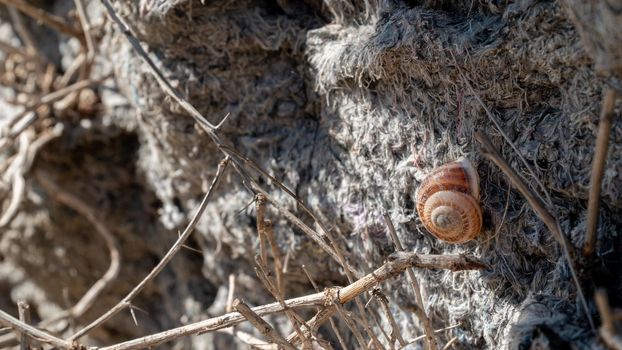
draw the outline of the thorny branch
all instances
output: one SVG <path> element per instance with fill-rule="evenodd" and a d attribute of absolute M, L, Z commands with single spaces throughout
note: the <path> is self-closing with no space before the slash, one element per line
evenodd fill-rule
<path fill-rule="evenodd" d="M 444 269 L 455 271 L 461 270 L 484 269 L 488 267 L 475 257 L 463 255 L 431 255 L 399 252 L 391 255 L 389 260 L 378 269 L 345 287 L 329 289 L 323 292 L 286 300 L 286 308 L 277 302 L 252 308 L 253 312 L 260 316 L 282 312 L 287 309 L 314 306 L 324 306 L 328 317 L 335 312 L 334 303 L 345 304 L 351 301 L 360 294 L 370 290 L 380 283 L 397 276 L 405 270 L 412 267 L 421 268 Z M 130 350 L 151 347 L 188 335 L 210 332 L 233 326 L 246 320 L 239 312 L 231 312 L 223 315 L 151 335 L 120 343 L 115 345 L 98 348 L 102 350 Z M 328 318 L 324 317 L 313 326 L 308 324 L 315 330 Z"/>
<path fill-rule="evenodd" d="M 0 324 L 10 327 L 18 331 L 23 334 L 25 334 L 31 338 L 41 342 L 65 349 L 70 349 L 72 346 L 72 342 L 61 339 L 46 332 L 42 331 L 19 320 L 4 311 L 0 310 Z"/>
<path fill-rule="evenodd" d="M 191 220 L 177 240 L 156 266 L 144 279 L 117 304 L 103 315 L 70 337 L 69 341 L 77 340 L 94 328 L 100 325 L 120 311 L 131 305 L 131 301 L 143 290 L 145 286 L 159 274 L 175 255 L 182 248 L 184 243 L 191 234 L 206 208 L 215 188 L 219 182 L 229 162 L 229 157 L 219 163 L 217 172 L 208 190 L 194 215 Z"/>

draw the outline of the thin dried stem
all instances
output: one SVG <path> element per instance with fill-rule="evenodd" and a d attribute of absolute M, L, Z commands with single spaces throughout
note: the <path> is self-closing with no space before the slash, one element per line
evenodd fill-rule
<path fill-rule="evenodd" d="M 455 336 L 448 341 L 443 348 L 443 350 L 448 350 L 451 346 L 452 348 L 453 344 L 457 342 L 458 338 L 459 337 Z"/>
<path fill-rule="evenodd" d="M 8 205 L 0 217 L 0 227 L 5 227 L 11 222 L 17 213 L 21 203 L 25 194 L 25 183 L 24 174 L 26 171 L 26 165 L 28 157 L 28 152 L 31 142 L 32 132 L 28 133 L 19 134 L 19 146 L 17 155 L 12 162 L 8 170 L 4 174 L 5 180 L 9 180 L 12 185 L 11 197 Z"/>
<path fill-rule="evenodd" d="M 583 254 L 587 259 L 593 255 L 596 245 L 600 196 L 601 190 L 601 185 L 607 154 L 612 124 L 613 114 L 617 92 L 610 87 L 605 93 L 601 110 L 598 133 L 595 152 L 592 167 L 588 205 L 587 227 L 586 238 L 583 249 Z"/>
<path fill-rule="evenodd" d="M 146 51 L 142 47 L 139 40 L 132 34 L 130 28 L 120 16 L 116 12 L 108 0 L 100 0 L 106 9 L 109 16 L 118 26 L 135 51 L 136 51 L 148 66 L 150 71 L 165 92 L 170 96 L 185 110 L 193 117 L 198 124 L 206 128 L 208 133 L 213 140 L 217 140 L 216 134 L 212 131 L 217 128 L 211 123 L 175 89 L 165 77 Z M 8 1 L 6 0 L 0 0 L 1 1 Z"/>
<path fill-rule="evenodd" d="M 437 268 L 453 270 L 460 270 L 483 269 L 488 267 L 485 264 L 473 257 L 469 257 L 462 255 L 424 255 L 408 252 L 395 252 L 390 257 L 390 261 L 372 273 L 345 287 L 339 290 L 340 301 L 353 299 L 356 295 L 369 290 L 385 279 L 377 278 L 378 276 L 382 276 L 387 273 L 386 269 L 394 269 L 398 267 L 390 264 L 398 262 L 400 268 L 395 270 L 402 272 L 411 267 L 424 268 Z M 327 307 L 316 314 L 311 320 L 306 322 L 313 332 L 322 325 L 334 312 L 333 308 Z M 411 257 L 416 260 L 425 256 L 427 262 L 419 261 L 415 263 L 407 257 Z M 291 342 L 296 335 L 293 334 L 287 339 Z M 468 266 L 470 268 L 463 268 Z"/>
<path fill-rule="evenodd" d="M 596 331 L 579 279 L 574 266 L 574 261 L 576 254 L 574 248 L 562 231 L 558 221 L 546 208 L 545 204 L 535 195 L 503 158 L 492 144 L 486 135 L 479 131 L 475 133 L 475 137 L 482 146 L 482 150 L 485 156 L 494 162 L 510 180 L 510 181 L 527 200 L 531 207 L 538 216 L 546 225 L 560 245 L 566 259 L 580 299 L 586 315 L 592 329 Z"/>
<path fill-rule="evenodd" d="M 30 307 L 28 303 L 22 300 L 17 301 L 18 309 L 19 320 L 26 324 L 30 324 L 31 322 Z M 31 345 L 30 339 L 26 333 L 22 333 L 20 337 L 20 350 L 26 350 L 30 349 Z"/>
<path fill-rule="evenodd" d="M 25 49 L 21 47 L 17 47 L 11 44 L 4 41 L 0 40 L 0 50 L 4 51 L 6 53 L 18 54 L 25 57 L 32 59 L 36 57 Z"/>
<path fill-rule="evenodd" d="M 281 255 L 275 238 L 271 221 L 265 219 L 265 206 L 267 200 L 264 195 L 260 194 L 256 196 L 257 226 L 257 230 L 259 234 L 260 246 L 260 261 L 257 262 L 259 267 L 256 271 L 262 282 L 267 289 L 283 307 L 285 305 L 284 298 L 283 275 L 281 259 Z M 311 344 L 301 330 L 300 325 L 304 324 L 304 320 L 292 310 L 286 310 L 286 315 L 299 337 L 304 340 L 304 347 L 311 349 Z M 274 262 L 274 268 L 276 277 L 272 277 L 268 270 L 268 252 L 267 246 L 268 242 L 270 246 Z"/>
<path fill-rule="evenodd" d="M 315 242 L 329 254 L 334 260 L 338 262 L 339 260 L 336 254 L 332 248 L 325 242 L 321 235 L 309 227 L 305 224 L 297 217 L 287 209 L 281 205 L 275 200 L 264 190 L 253 182 L 252 187 L 255 191 L 261 194 L 282 214 L 291 222 L 304 232 L 310 238 Z"/>
<path fill-rule="evenodd" d="M 89 289 L 75 305 L 66 312 L 66 317 L 70 317 L 76 319 L 83 315 L 94 303 L 98 297 L 110 283 L 116 279 L 120 270 L 121 258 L 118 243 L 114 235 L 97 213 L 96 210 L 76 196 L 66 191 L 59 186 L 50 178 L 48 174 L 41 170 L 37 170 L 35 174 L 36 179 L 50 196 L 61 203 L 71 208 L 82 215 L 94 226 L 96 231 L 104 240 L 108 249 L 110 262 L 107 270 Z"/>
<path fill-rule="evenodd" d="M 426 335 L 426 343 L 429 350 L 438 350 L 438 345 L 433 332 L 432 324 L 425 311 L 425 307 L 418 282 L 412 269 L 408 269 L 407 274 L 412 286 L 416 302 L 415 309 L 415 315 L 418 317 L 422 324 Z M 384 213 L 383 217 L 386 224 L 395 247 L 396 251 L 403 252 L 404 250 L 403 246 L 398 236 L 390 216 L 388 213 Z"/>
<path fill-rule="evenodd" d="M 405 346 L 406 343 L 402 335 L 399 327 L 396 322 L 390 309 L 388 303 L 388 299 L 378 288 L 372 292 L 375 298 L 379 304 L 384 314 L 388 321 L 391 328 L 391 337 L 390 339 L 392 347 L 395 341 L 398 341 L 401 346 Z M 408 268 L 407 272 L 411 270 Z"/>
<path fill-rule="evenodd" d="M 620 335 L 616 335 L 615 330 L 614 318 L 608 299 L 606 290 L 600 289 L 594 293 L 595 300 L 602 322 L 599 333 L 604 343 L 610 348 L 616 350 L 622 350 L 622 338 Z"/>
<path fill-rule="evenodd" d="M 23 334 L 27 335 L 31 338 L 40 342 L 48 344 L 65 349 L 69 349 L 73 346 L 71 341 L 66 341 L 36 328 L 17 319 L 4 311 L 0 310 L 0 323 L 13 329 Z"/>
<path fill-rule="evenodd" d="M 5 125 L 11 128 L 7 135 L 3 136 L 0 140 L 0 148 L 4 147 L 8 144 L 10 139 L 17 136 L 37 119 L 37 114 L 35 111 L 40 107 L 60 100 L 70 93 L 78 91 L 88 87 L 92 85 L 97 84 L 110 77 L 110 73 L 100 78 L 92 79 L 91 78 L 82 80 L 66 87 L 47 94 L 43 96 L 33 103 L 27 106 L 25 110 L 15 116 L 11 117 L 9 121 Z M 33 112 L 33 116 L 28 115 Z"/>
<path fill-rule="evenodd" d="M 151 281 L 159 274 L 175 255 L 179 250 L 183 248 L 184 243 L 191 234 L 202 215 L 212 195 L 214 189 L 219 182 L 229 162 L 228 157 L 219 163 L 217 172 L 208 190 L 194 215 L 182 233 L 177 240 L 165 255 L 149 274 L 131 291 L 118 303 L 104 314 L 94 321 L 70 337 L 70 341 L 76 340 L 83 336 L 96 327 L 100 325 L 113 316 L 130 305 L 132 300 L 144 289 L 147 284 Z"/>
<path fill-rule="evenodd" d="M 372 309 L 370 312 L 372 318 L 375 324 L 382 334 L 387 341 L 390 350 L 395 350 L 395 344 L 396 340 L 395 336 L 387 334 L 380 321 L 380 317 L 376 310 Z M 376 298 L 371 298 L 366 306 L 366 310 L 370 302 L 374 300 Z"/>
<path fill-rule="evenodd" d="M 266 230 L 265 211 L 266 197 L 260 194 L 256 196 L 255 200 L 256 208 L 256 224 L 259 241 L 260 256 L 263 264 L 267 266 L 268 262 L 268 256 L 267 258 L 268 250 L 266 247 L 267 243 Z"/>
<path fill-rule="evenodd" d="M 48 12 L 32 5 L 23 0 L 0 0 L 0 3 L 4 4 L 8 6 L 12 6 L 21 12 L 57 31 L 82 40 L 82 33 L 68 23 L 62 18 Z"/>
<path fill-rule="evenodd" d="M 340 304 L 336 303 L 335 305 L 335 309 L 340 317 L 344 322 L 348 328 L 352 333 L 359 344 L 360 348 L 365 349 L 365 350 L 369 348 L 366 343 L 362 335 L 352 320 L 352 317 L 349 312 L 346 312 Z"/>
<path fill-rule="evenodd" d="M 15 30 L 26 49 L 31 55 L 37 55 L 36 45 L 31 33 L 27 28 L 20 14 L 15 7 L 11 6 L 7 6 L 8 12 L 11 19 L 13 23 Z"/>
<path fill-rule="evenodd" d="M 234 300 L 236 281 L 235 275 L 234 274 L 230 274 L 228 278 L 228 286 L 227 299 L 225 308 L 225 312 L 228 313 L 232 311 L 233 310 L 233 306 L 232 305 Z"/>
<path fill-rule="evenodd" d="M 427 337 L 425 334 L 408 340 L 406 346 L 401 347 L 397 350 L 401 350 L 414 343 Z M 448 330 L 456 328 L 460 326 L 460 324 L 456 324 L 456 325 L 449 326 L 444 328 L 435 330 L 434 333 L 436 334 L 441 333 Z"/>
<path fill-rule="evenodd" d="M 334 288 L 323 292 L 286 300 L 286 308 L 278 302 L 251 308 L 259 316 L 282 312 L 287 309 L 291 309 L 303 307 L 327 307 L 323 310 L 328 310 L 328 317 L 336 310 L 330 305 L 336 301 L 342 304 L 350 302 L 358 295 L 369 290 L 378 284 L 395 277 L 410 267 L 429 268 L 437 268 L 453 270 L 460 270 L 483 269 L 487 266 L 474 257 L 459 255 L 428 255 L 412 253 L 396 253 L 390 256 L 390 260 L 370 274 L 343 288 Z M 242 322 L 246 319 L 236 311 L 217 317 L 205 320 L 110 346 L 100 348 L 100 350 L 130 350 L 151 347 L 188 335 L 210 332 L 230 327 Z M 313 326 L 309 324 L 310 330 L 315 330 L 327 319 L 320 316 Z"/>
<path fill-rule="evenodd" d="M 284 339 L 274 328 L 253 311 L 250 307 L 240 300 L 236 299 L 233 303 L 233 308 L 245 317 L 255 328 L 271 342 L 279 345 L 279 346 L 289 350 L 296 350 L 298 349 Z"/>
<path fill-rule="evenodd" d="M 317 243 L 339 263 L 343 267 L 347 277 L 350 282 L 354 279 L 353 269 L 346 260 L 334 237 L 329 230 L 323 229 L 330 242 L 332 247 L 327 244 L 320 235 L 306 225 L 288 210 L 279 204 L 264 190 L 254 181 L 251 180 L 252 189 L 261 194 L 269 201 L 288 219 L 295 224 Z M 293 193 L 273 177 L 264 171 L 253 162 L 242 156 L 243 160 L 248 163 L 256 170 L 267 176 L 282 189 L 292 196 L 301 206 L 319 225 L 323 226 L 319 221 Z M 372 339 L 378 348 L 383 348 L 376 336 L 371 330 L 366 318 L 362 318 L 365 330 Z M 358 298 L 355 302 L 361 314 L 364 314 L 364 309 L 362 304 Z M 236 150 L 230 150 L 234 153 L 239 156 Z"/>
<path fill-rule="evenodd" d="M 242 331 L 236 330 L 226 329 L 222 329 L 217 331 L 218 332 L 229 335 L 234 336 L 246 344 L 252 349 L 265 350 L 279 350 L 278 345 L 269 343 L 265 341 L 259 339 L 248 333 Z"/>
<path fill-rule="evenodd" d="M 331 316 L 329 319 L 331 326 L 331 327 L 337 338 L 340 344 L 343 349 L 348 349 L 339 329 L 334 321 Z M 305 265 L 301 266 L 305 274 L 316 292 L 319 292 L 319 289 L 317 285 L 307 270 Z"/>
<path fill-rule="evenodd" d="M 89 65 L 90 65 L 95 55 L 95 48 L 94 41 L 93 37 L 91 33 L 91 27 L 90 22 L 87 15 L 83 0 L 74 0 L 77 12 L 85 39 L 87 50 L 87 61 Z"/>

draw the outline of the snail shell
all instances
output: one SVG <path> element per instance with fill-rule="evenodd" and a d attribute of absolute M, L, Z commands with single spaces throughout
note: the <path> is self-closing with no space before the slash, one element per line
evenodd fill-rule
<path fill-rule="evenodd" d="M 463 158 L 437 168 L 423 180 L 416 194 L 416 209 L 424 225 L 433 235 L 442 240 L 452 243 L 462 243 L 474 239 L 480 231 L 482 226 L 482 213 L 479 203 L 479 178 L 476 170 L 469 160 Z"/>

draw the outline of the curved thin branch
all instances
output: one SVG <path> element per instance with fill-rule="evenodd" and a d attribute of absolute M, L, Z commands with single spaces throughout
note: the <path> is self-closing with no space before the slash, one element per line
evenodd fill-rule
<path fill-rule="evenodd" d="M 62 315 L 58 319 L 69 317 L 76 319 L 83 315 L 93 304 L 102 291 L 114 280 L 117 278 L 120 268 L 121 258 L 117 241 L 114 235 L 99 217 L 94 209 L 81 199 L 66 191 L 51 180 L 48 174 L 41 170 L 35 171 L 35 177 L 41 185 L 51 197 L 76 211 L 85 217 L 95 228 L 99 235 L 103 238 L 106 243 L 109 253 L 110 264 L 107 270 L 91 287 L 82 297 L 79 301 Z"/>

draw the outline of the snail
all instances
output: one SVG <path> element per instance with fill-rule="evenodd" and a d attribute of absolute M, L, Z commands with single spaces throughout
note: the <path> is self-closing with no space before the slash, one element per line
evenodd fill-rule
<path fill-rule="evenodd" d="M 474 239 L 480 231 L 482 226 L 482 213 L 479 202 L 479 178 L 476 170 L 469 160 L 462 158 L 456 161 L 446 164 L 437 168 L 423 180 L 416 194 L 416 208 L 421 221 L 428 231 L 441 240 L 452 243 L 462 243 Z"/>

